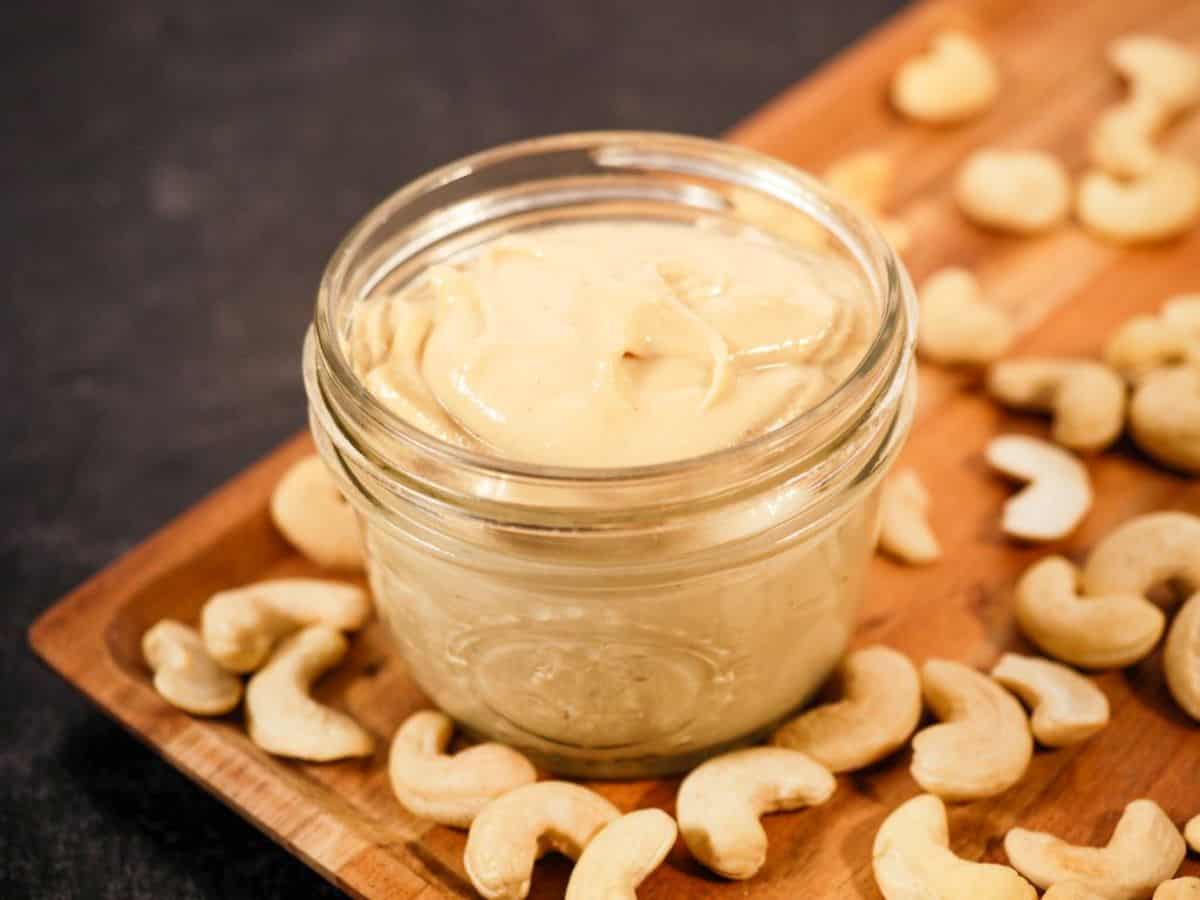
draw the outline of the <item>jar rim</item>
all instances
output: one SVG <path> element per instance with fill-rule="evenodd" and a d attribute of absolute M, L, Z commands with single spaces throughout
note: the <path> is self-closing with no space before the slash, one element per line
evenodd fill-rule
<path fill-rule="evenodd" d="M 749 454 L 769 455 L 798 443 L 846 403 L 846 398 L 878 375 L 890 356 L 897 369 L 910 359 L 915 338 L 915 302 L 902 265 L 873 222 L 839 198 L 818 179 L 780 160 L 718 140 L 653 131 L 588 131 L 531 138 L 484 150 L 438 167 L 403 186 L 369 211 L 338 245 L 323 272 L 318 291 L 313 329 L 321 362 L 355 406 L 383 435 L 438 463 L 546 485 L 632 485 L 697 473 Z M 838 239 L 866 274 L 874 279 L 881 298 L 877 331 L 854 369 L 821 401 L 783 424 L 741 442 L 702 454 L 663 462 L 623 467 L 575 467 L 524 462 L 450 444 L 410 423 L 378 400 L 352 370 L 339 330 L 334 303 L 359 253 L 377 229 L 403 208 L 429 192 L 490 167 L 522 157 L 563 150 L 590 150 L 594 162 L 621 170 L 658 168 L 690 175 L 718 173 L 726 182 L 761 192 L 815 219 Z"/>

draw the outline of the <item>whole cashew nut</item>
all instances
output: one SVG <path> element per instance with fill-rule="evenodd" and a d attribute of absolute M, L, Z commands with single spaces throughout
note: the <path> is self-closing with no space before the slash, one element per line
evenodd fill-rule
<path fill-rule="evenodd" d="M 1177 614 L 1168 633 L 1164 654 L 1164 668 L 1167 684 L 1178 705 L 1191 717 L 1200 721 L 1200 593 L 1196 593 L 1188 600 Z"/>
<path fill-rule="evenodd" d="M 1114 442 L 1123 430 L 1126 402 L 1126 387 L 1121 377 L 1106 365 L 1089 360 L 1053 358 L 1028 358 L 995 363 L 988 372 L 987 389 L 995 399 L 1007 406 L 1018 409 L 1051 412 L 1054 418 L 1052 437 L 1058 444 L 1082 452 L 1103 450 Z"/>
<path fill-rule="evenodd" d="M 1166 620 L 1161 610 L 1138 593 L 1117 591 L 1085 596 L 1077 594 L 1078 572 L 1070 561 L 1060 556 L 1050 556 L 1031 566 L 1022 576 L 1016 586 L 1015 619 L 1024 635 L 1046 653 L 1062 661 L 1087 668 L 1111 668 L 1132 665 L 1150 654 L 1162 634 Z"/>
<path fill-rule="evenodd" d="M 955 199 L 960 209 L 968 219 L 984 227 L 1021 234 L 1036 234 L 1052 228 L 1065 220 L 1071 208 L 1071 183 L 1065 167 L 1057 158 L 1045 152 L 984 148 L 971 154 L 960 169 L 955 182 Z"/>
<path fill-rule="evenodd" d="M 1190 366 L 1152 372 L 1143 378 L 1135 389 L 1130 408 L 1130 429 L 1135 442 L 1150 457 L 1167 466 L 1191 473 L 1200 472 L 1200 371 Z"/>
<path fill-rule="evenodd" d="M 879 546 L 887 553 L 905 562 L 917 565 L 930 563 L 937 560 L 941 554 L 939 543 L 928 522 L 929 495 L 914 470 L 905 469 L 896 473 L 883 483 L 880 494 L 880 523 Z"/>
<path fill-rule="evenodd" d="M 1194 852 L 1200 853 L 1200 814 L 1187 821 L 1184 831 L 1186 841 Z"/>
<path fill-rule="evenodd" d="M 843 699 L 811 709 L 777 729 L 770 740 L 773 745 L 801 751 L 833 772 L 845 772 L 865 767 L 891 754 L 907 741 L 918 724 L 922 709 L 920 680 L 916 669 L 906 656 L 886 646 L 873 646 L 852 653 L 842 662 L 839 673 Z"/>
<path fill-rule="evenodd" d="M 322 624 L 335 629 L 351 631 L 360 628 L 370 616 L 370 605 L 366 593 L 358 587 L 339 582 L 314 579 L 295 578 L 264 581 L 214 594 L 205 605 L 201 617 L 202 632 L 209 652 L 217 662 L 232 672 L 250 672 L 260 668 L 278 639 L 305 625 Z"/>
<path fill-rule="evenodd" d="M 573 869 L 566 891 L 565 900 L 636 900 L 636 887 L 661 864 L 675 843 L 678 829 L 674 820 L 662 810 L 650 808 L 635 811 L 610 822 L 587 844 Z"/>
<path fill-rule="evenodd" d="M 1177 511 L 1161 511 L 1135 517 L 1110 533 L 1092 549 L 1083 568 L 1082 583 L 1087 594 L 1134 594 L 1149 596 L 1154 588 L 1167 587 L 1172 589 L 1168 602 L 1175 602 L 1200 590 L 1200 517 Z"/>
<path fill-rule="evenodd" d="M 1004 435 L 989 441 L 985 454 L 987 462 L 995 469 L 1015 479 L 1027 482 L 1027 486 L 1005 503 L 1002 522 L 1003 531 L 1010 536 L 1027 541 L 1050 541 L 1064 537 L 1073 531 L 1086 514 L 1092 504 L 1092 491 L 1087 470 L 1074 455 L 1048 442 L 1022 435 Z"/>
<path fill-rule="evenodd" d="M 1200 900 L 1200 878 L 1192 877 L 1184 877 L 1166 881 L 1159 885 L 1153 895 L 1153 900 Z"/>
<path fill-rule="evenodd" d="M 985 365 L 1000 357 L 1009 348 L 1014 336 L 1014 328 L 1008 317 L 1002 310 L 983 301 L 980 287 L 974 276 L 966 269 L 951 267 L 939 271 L 930 276 L 921 287 L 918 332 L 918 349 L 925 358 L 942 364 Z"/>
<path fill-rule="evenodd" d="M 923 790 L 951 801 L 969 800 L 994 796 L 1016 784 L 1024 774 L 1032 758 L 1033 744 L 1028 719 L 1016 699 L 991 678 L 957 662 L 934 659 L 926 662 L 921 670 L 924 701 L 941 723 L 918 731 L 912 740 L 913 756 L 910 772 Z"/>
<path fill-rule="evenodd" d="M 1150 800 L 1140 799 L 1127 805 L 1108 843 L 1104 847 L 1074 846 L 1049 834 L 1016 828 L 1006 834 L 1004 842 L 1005 851 L 1013 867 L 1038 887 L 1047 888 L 1060 882 L 1075 882 L 1113 900 L 1139 900 L 1150 897 L 1156 886 L 1174 875 L 1187 851 L 1179 831 L 1159 806 Z"/>
<path fill-rule="evenodd" d="M 369 755 L 373 752 L 373 738 L 347 714 L 317 702 L 308 693 L 313 681 L 340 662 L 347 650 L 347 642 L 342 633 L 322 625 L 311 625 L 291 636 L 274 653 L 265 667 L 251 677 L 246 690 L 246 715 L 248 734 L 257 745 L 272 754 L 319 762 Z"/>
<path fill-rule="evenodd" d="M 194 629 L 170 619 L 161 621 L 146 631 L 142 640 L 143 657 L 154 673 L 153 683 L 157 692 L 171 704 L 192 714 L 206 716 L 222 715 L 234 709 L 241 700 L 243 689 L 240 679 L 221 668 L 209 655 L 198 633 Z"/>
<path fill-rule="evenodd" d="M 525 785 L 500 796 L 484 807 L 471 824 L 464 853 L 464 866 L 475 889 L 487 900 L 522 900 L 529 892 L 534 864 L 544 853 L 556 851 L 576 860 L 599 831 L 620 816 L 619 810 L 602 796 L 578 785 L 560 781 L 547 781 Z"/>
<path fill-rule="evenodd" d="M 970 35 L 957 31 L 946 31 L 934 36 L 927 52 L 905 62 L 896 72 L 891 83 L 891 98 L 896 109 L 908 117 L 921 122 L 942 124 L 962 122 L 980 114 L 994 102 L 999 90 L 999 75 L 995 64 L 986 49 Z"/>
<path fill-rule="evenodd" d="M 732 879 L 748 879 L 760 870 L 766 859 L 768 841 L 759 819 L 762 814 L 822 804 L 832 796 L 837 783 L 831 773 L 801 752 L 779 747 L 754 747 L 714 757 L 701 765 L 684 778 L 677 796 L 677 817 L 683 838 L 693 856 L 712 871 Z"/>
<path fill-rule="evenodd" d="M 939 798 L 929 793 L 910 799 L 890 813 L 876 834 L 873 847 L 873 867 L 876 882 L 885 900 L 1031 900 L 1038 896 L 1033 887 L 1014 870 L 1004 865 L 974 862 L 959 858 L 949 848 L 949 834 L 945 806 Z"/>
<path fill-rule="evenodd" d="M 1200 359 L 1200 294 L 1177 295 L 1166 301 L 1158 315 L 1138 315 L 1127 320 L 1108 341 L 1104 353 L 1105 361 L 1129 381 L 1135 384 L 1155 370 L 1184 364 Z"/>
<path fill-rule="evenodd" d="M 452 756 L 445 753 L 454 731 L 454 721 L 440 711 L 424 710 L 411 715 L 399 728 L 392 742 L 389 758 L 389 774 L 394 794 L 403 806 L 420 817 L 451 827 L 468 828 L 481 809 L 495 798 L 523 785 L 535 782 L 538 775 L 533 765 L 518 751 L 498 743 L 484 743 L 467 748 Z"/>
<path fill-rule="evenodd" d="M 1034 737 L 1045 747 L 1062 747 L 1082 742 L 1108 725 L 1110 710 L 1107 698 L 1092 681 L 1067 667 L 1045 659 L 1005 653 L 991 671 L 992 677 L 1023 700 L 1032 710 L 1031 724 Z"/>
<path fill-rule="evenodd" d="M 364 566 L 362 538 L 355 512 L 343 496 L 320 458 L 314 454 L 299 461 L 287 470 L 272 493 L 270 504 L 270 514 L 275 525 L 288 541 L 310 559 L 322 567 L 351 571 L 361 571 Z"/>
<path fill-rule="evenodd" d="M 1082 223 L 1097 234 L 1120 243 L 1141 243 L 1165 240 L 1183 233 L 1192 227 L 1200 216 L 1200 168 L 1188 161 L 1163 155 L 1138 179 L 1125 182 L 1103 171 L 1089 171 L 1080 180 L 1076 198 L 1076 213 Z"/>

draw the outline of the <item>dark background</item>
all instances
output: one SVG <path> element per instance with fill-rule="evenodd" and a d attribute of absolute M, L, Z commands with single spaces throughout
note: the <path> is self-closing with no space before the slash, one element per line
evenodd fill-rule
<path fill-rule="evenodd" d="M 593 128 L 641 128 L 716 135 L 902 5 L 896 0 L 526 2 L 227 2 L 175 4 L 143 0 L 67 4 L 18 0 L 0 8 L 0 375 L 0 597 L 0 897 L 224 898 L 335 897 L 341 894 L 143 748 L 36 661 L 26 646 L 25 629 L 55 599 L 305 424 L 298 354 L 320 272 L 335 243 L 373 203 L 426 169 L 487 146 L 538 134 Z"/>

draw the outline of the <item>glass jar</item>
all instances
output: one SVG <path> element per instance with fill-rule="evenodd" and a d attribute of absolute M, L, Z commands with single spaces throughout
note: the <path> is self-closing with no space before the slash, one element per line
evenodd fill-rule
<path fill-rule="evenodd" d="M 907 434 L 913 407 L 914 298 L 907 273 L 874 227 L 812 178 L 771 158 L 718 142 L 654 133 L 581 133 L 511 144 L 447 165 L 411 183 L 370 212 L 337 249 L 324 274 L 303 361 L 311 425 L 320 453 L 363 522 L 370 582 L 379 608 L 413 676 L 432 701 L 474 734 L 511 744 L 553 772 L 592 777 L 638 776 L 683 770 L 711 753 L 760 737 L 812 695 L 847 648 L 877 534 L 877 487 Z M 718 453 L 637 468 L 581 469 L 522 464 L 453 447 L 413 427 L 377 402 L 351 371 L 344 345 L 356 303 L 406 284 L 432 264 L 462 255 L 501 235 L 556 222 L 615 219 L 684 222 L 811 242 L 814 234 L 852 267 L 877 315 L 878 331 L 864 340 L 865 352 L 829 397 L 788 424 Z"/>

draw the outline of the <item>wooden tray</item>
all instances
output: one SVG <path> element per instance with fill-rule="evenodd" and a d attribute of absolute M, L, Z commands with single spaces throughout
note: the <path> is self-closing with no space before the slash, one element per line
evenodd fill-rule
<path fill-rule="evenodd" d="M 1070 226 L 1036 241 L 990 235 L 963 222 L 948 199 L 949 176 L 969 149 L 987 143 L 1047 148 L 1080 169 L 1088 123 L 1123 90 L 1102 61 L 1109 38 L 1138 28 L 1200 45 L 1200 3 L 1188 0 L 1028 3 L 1021 0 L 977 0 L 916 5 L 736 128 L 730 138 L 815 170 L 853 149 L 883 147 L 899 164 L 897 211 L 915 232 L 908 262 L 916 280 L 950 262 L 974 266 L 992 300 L 1012 311 L 1025 335 L 1016 352 L 1095 353 L 1116 324 L 1132 313 L 1154 309 L 1169 293 L 1200 289 L 1200 231 L 1164 247 L 1123 252 Z M 247 741 L 237 716 L 214 721 L 195 720 L 168 707 L 153 692 L 137 646 L 144 628 L 166 614 L 194 621 L 204 598 L 217 589 L 275 575 L 311 571 L 272 530 L 265 507 L 279 474 L 312 446 L 301 436 L 256 465 L 60 602 L 34 625 L 30 640 L 44 659 L 165 758 L 353 896 L 376 898 L 473 896 L 461 864 L 464 834 L 418 821 L 397 806 L 386 782 L 383 749 L 368 761 L 306 766 L 270 758 Z M 904 569 L 879 560 L 856 641 L 892 643 L 919 660 L 936 654 L 985 667 L 1005 648 L 1028 649 L 1011 626 L 1011 587 L 1017 573 L 1047 550 L 1015 547 L 998 533 L 999 510 L 1010 489 L 987 472 L 980 455 L 987 438 L 1002 429 L 1044 433 L 1044 422 L 1004 416 L 963 376 L 923 366 L 919 418 L 904 456 L 936 487 L 934 522 L 946 548 L 946 560 L 926 569 Z M 1000 798 L 957 807 L 951 812 L 954 849 L 968 856 L 1002 861 L 1001 837 L 1014 824 L 1048 829 L 1076 842 L 1103 843 L 1126 801 L 1151 796 L 1179 823 L 1200 811 L 1200 731 L 1170 702 L 1156 657 L 1133 669 L 1098 678 L 1113 707 L 1112 725 L 1083 747 L 1037 754 L 1027 778 Z M 704 873 L 679 845 L 639 892 L 639 897 L 877 897 L 870 870 L 870 842 L 887 810 L 916 792 L 903 757 L 841 779 L 836 799 L 818 809 L 766 819 L 771 851 L 764 870 L 750 883 L 725 883 Z M 982 34 L 1001 59 L 1005 84 L 998 107 L 974 125 L 942 131 L 900 122 L 885 104 L 885 86 L 896 65 L 945 24 L 965 26 Z M 1132 514 L 1164 507 L 1200 511 L 1200 491 L 1194 483 L 1147 464 L 1126 444 L 1089 463 L 1099 500 L 1078 534 L 1052 549 L 1078 557 L 1101 535 Z M 381 749 L 401 719 L 424 703 L 376 624 L 355 640 L 351 659 L 318 690 L 324 698 L 349 710 L 379 736 Z M 672 810 L 676 783 L 666 780 L 598 785 L 623 810 L 654 804 Z M 553 857 L 538 865 L 533 897 L 561 896 L 570 865 Z M 1170 131 L 1167 143 L 1195 158 L 1200 154 L 1200 114 L 1193 114 Z M 1194 857 L 1182 871 L 1200 875 Z"/>

